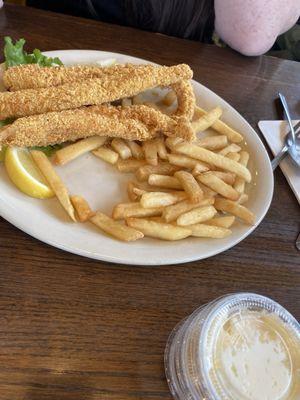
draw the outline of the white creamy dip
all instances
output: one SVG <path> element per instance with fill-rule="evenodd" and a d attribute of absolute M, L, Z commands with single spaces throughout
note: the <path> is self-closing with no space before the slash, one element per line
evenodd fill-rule
<path fill-rule="evenodd" d="M 276 314 L 259 311 L 242 310 L 225 320 L 219 330 L 215 344 L 212 366 L 216 372 L 210 376 L 219 383 L 215 386 L 223 387 L 228 394 L 234 399 L 244 400 L 292 400 L 300 398 L 300 373 L 299 366 L 300 358 L 299 354 L 300 348 L 297 349 L 297 343 L 293 341 L 292 332 Z"/>

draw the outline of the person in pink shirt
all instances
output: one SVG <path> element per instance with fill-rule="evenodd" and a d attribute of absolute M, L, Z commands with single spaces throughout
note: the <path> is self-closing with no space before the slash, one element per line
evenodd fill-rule
<path fill-rule="evenodd" d="M 278 36 L 286 32 L 296 23 L 299 18 L 300 12 L 300 0 L 214 0 L 215 16 L 215 29 L 222 40 L 234 49 L 247 56 L 254 56 L 266 53 L 274 44 Z"/>
<path fill-rule="evenodd" d="M 263 54 L 272 48 L 278 36 L 290 29 L 298 21 L 300 14 L 300 0 L 75 0 L 27 0 L 28 5 L 60 12 L 99 19 L 107 22 L 133 26 L 138 28 L 180 37 L 207 42 L 211 42 L 213 35 L 217 35 L 228 45 L 242 54 L 249 56 L 255 56 Z M 0 0 L 0 6 L 4 2 Z"/>

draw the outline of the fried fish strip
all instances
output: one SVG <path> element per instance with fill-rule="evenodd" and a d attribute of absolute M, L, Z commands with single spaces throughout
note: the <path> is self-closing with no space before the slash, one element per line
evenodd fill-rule
<path fill-rule="evenodd" d="M 179 116 L 185 117 L 189 120 L 192 120 L 194 113 L 194 111 L 196 104 L 195 96 L 193 88 L 191 84 L 188 80 L 182 80 L 171 85 L 172 89 L 173 89 L 177 97 L 177 101 L 178 105 L 174 115 Z"/>
<path fill-rule="evenodd" d="M 50 67 L 42 67 L 37 64 L 26 64 L 8 68 L 4 73 L 3 78 L 4 85 L 8 90 L 13 91 L 28 89 L 36 89 L 57 86 L 91 78 L 101 78 L 109 76 L 115 78 L 119 76 L 125 77 L 130 75 L 134 69 L 140 69 L 150 74 L 152 70 L 157 67 L 150 65 L 121 64 L 108 67 L 88 66 L 63 66 L 48 68 Z"/>
<path fill-rule="evenodd" d="M 154 67 L 151 74 L 141 69 L 134 69 L 128 77 L 119 76 L 115 78 L 110 77 L 98 78 L 91 78 L 81 81 L 43 89 L 30 89 L 13 92 L 0 93 L 0 120 L 11 117 L 19 117 L 77 108 L 86 105 L 97 105 L 117 100 L 126 97 L 130 97 L 148 89 L 158 86 L 168 86 L 183 79 L 190 79 L 192 76 L 192 71 L 185 63 L 171 67 Z"/>
<path fill-rule="evenodd" d="M 194 133 L 190 124 L 184 119 L 175 120 L 149 107 L 141 105 L 125 107 L 103 106 L 84 107 L 80 109 L 68 110 L 37 115 L 18 119 L 10 125 L 6 126 L 0 133 L 0 143 L 3 144 L 25 147 L 36 146 L 43 146 L 72 141 L 82 138 L 97 135 L 104 136 L 119 137 L 130 140 L 148 140 L 162 133 L 172 136 L 181 135 L 192 138 Z"/>
<path fill-rule="evenodd" d="M 153 132 L 152 137 L 156 136 L 160 132 L 171 137 L 179 137 L 190 141 L 195 139 L 195 134 L 192 128 L 192 124 L 183 117 L 179 117 L 173 118 L 151 107 L 144 105 L 137 105 L 125 107 L 120 107 L 101 105 L 87 108 L 89 111 L 116 118 L 121 121 L 126 120 L 129 118 L 139 121 L 146 125 L 150 131 L 155 130 L 155 135 Z M 147 140 L 145 139 L 136 139 L 132 138 L 131 140 Z"/>

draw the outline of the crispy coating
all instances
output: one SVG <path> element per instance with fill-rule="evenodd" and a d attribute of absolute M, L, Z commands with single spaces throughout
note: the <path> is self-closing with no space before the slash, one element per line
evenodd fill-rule
<path fill-rule="evenodd" d="M 191 83 L 187 80 L 182 80 L 175 83 L 171 85 L 171 86 L 176 94 L 178 106 L 176 111 L 174 115 L 181 116 L 187 118 L 190 122 L 192 119 L 194 114 L 194 110 L 196 105 L 196 101 L 194 91 Z"/>
<path fill-rule="evenodd" d="M 36 89 L 57 86 L 90 78 L 118 77 L 119 76 L 127 77 L 131 74 L 133 70 L 140 69 L 148 74 L 152 73 L 153 69 L 157 68 L 156 66 L 148 65 L 121 64 L 108 67 L 86 66 L 74 66 L 68 67 L 64 66 L 54 67 L 42 67 L 37 64 L 27 64 L 8 68 L 4 73 L 3 78 L 4 85 L 8 90 L 13 91 L 28 89 Z"/>
<path fill-rule="evenodd" d="M 76 108 L 86 105 L 96 105 L 117 100 L 126 97 L 131 97 L 143 91 L 159 86 L 167 86 L 184 79 L 189 79 L 192 75 L 191 69 L 185 63 L 170 67 L 155 67 L 150 74 L 141 69 L 134 69 L 129 77 L 118 76 L 112 79 L 112 77 L 96 78 L 90 78 L 83 81 L 42 89 L 29 89 L 20 91 L 0 93 L 0 120 L 12 117 L 19 117 L 45 113 L 53 111 L 59 111 Z"/>
<path fill-rule="evenodd" d="M 194 133 L 190 123 L 184 118 L 179 118 L 173 119 L 147 106 L 140 105 L 125 107 L 103 106 L 84 107 L 79 109 L 56 112 L 26 117 L 18 119 L 0 132 L 0 144 L 12 145 L 21 147 L 42 146 L 72 141 L 94 135 L 116 137 L 132 140 L 139 140 L 144 141 L 163 133 L 169 136 L 179 136 L 185 139 L 190 140 L 194 138 Z"/>

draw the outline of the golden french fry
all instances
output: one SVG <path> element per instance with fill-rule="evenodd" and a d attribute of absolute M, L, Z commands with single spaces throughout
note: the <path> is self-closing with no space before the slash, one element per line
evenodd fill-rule
<path fill-rule="evenodd" d="M 226 135 L 217 135 L 215 136 L 208 136 L 200 139 L 196 139 L 193 143 L 201 147 L 206 148 L 210 150 L 216 150 L 224 148 L 228 144 L 228 140 Z"/>
<path fill-rule="evenodd" d="M 216 107 L 210 111 L 205 114 L 204 114 L 197 120 L 192 122 L 192 126 L 195 132 L 201 132 L 207 129 L 213 125 L 221 116 L 222 114 L 222 110 L 220 107 Z"/>
<path fill-rule="evenodd" d="M 179 167 L 190 168 L 194 168 L 197 163 L 197 160 L 194 160 L 193 158 L 185 156 L 181 154 L 175 154 L 171 153 L 169 154 L 168 155 L 168 160 L 170 164 L 176 165 Z"/>
<path fill-rule="evenodd" d="M 149 176 L 148 181 L 149 185 L 163 187 L 173 189 L 182 189 L 182 185 L 179 180 L 175 177 L 164 175 L 152 174 L 150 175 Z"/>
<path fill-rule="evenodd" d="M 71 195 L 70 198 L 72 204 L 75 209 L 78 216 L 79 221 L 81 222 L 85 222 L 86 221 L 95 214 L 91 209 L 88 203 L 82 196 L 76 195 Z"/>
<path fill-rule="evenodd" d="M 121 101 L 121 103 L 122 107 L 131 106 L 132 104 L 132 99 L 128 98 L 123 98 Z"/>
<path fill-rule="evenodd" d="M 124 140 L 119 138 L 114 138 L 111 143 L 112 148 L 119 154 L 122 159 L 127 159 L 133 156 L 130 149 L 126 144 Z"/>
<path fill-rule="evenodd" d="M 136 182 L 130 181 L 127 186 L 127 190 L 128 196 L 131 201 L 135 201 L 139 198 L 146 192 L 170 192 L 170 189 L 160 187 L 152 186 L 145 182 Z"/>
<path fill-rule="evenodd" d="M 235 216 L 221 216 L 219 217 L 215 217 L 212 219 L 205 222 L 205 224 L 211 225 L 224 228 L 230 228 L 233 224 L 235 220 Z"/>
<path fill-rule="evenodd" d="M 207 172 L 197 176 L 197 180 L 199 181 L 216 192 L 222 195 L 222 196 L 232 200 L 238 200 L 239 196 L 239 193 L 231 186 L 226 183 L 221 179 L 217 176 L 211 173 L 211 172 Z"/>
<path fill-rule="evenodd" d="M 147 220 L 156 222 L 160 222 L 160 223 L 164 224 L 167 222 L 165 221 L 164 221 L 162 217 L 148 217 Z"/>
<path fill-rule="evenodd" d="M 127 218 L 126 221 L 128 225 L 141 231 L 144 235 L 149 237 L 172 241 L 176 240 L 180 240 L 190 236 L 192 230 L 184 228 L 172 225 L 172 224 L 163 223 L 151 220 L 138 218 Z"/>
<path fill-rule="evenodd" d="M 97 157 L 100 158 L 106 162 L 111 164 L 115 164 L 118 160 L 119 156 L 119 154 L 109 148 L 103 147 L 99 147 L 99 148 L 91 152 Z"/>
<path fill-rule="evenodd" d="M 172 165 L 167 162 L 161 162 L 156 166 L 150 165 L 146 165 L 141 167 L 137 170 L 135 174 L 137 179 L 140 181 L 147 181 L 150 175 L 153 174 L 168 175 L 172 175 L 172 174 L 180 169 L 179 167 Z"/>
<path fill-rule="evenodd" d="M 214 206 L 208 205 L 210 206 L 205 206 L 197 208 L 182 214 L 177 218 L 177 225 L 182 226 L 192 225 L 195 224 L 199 223 L 204 222 L 213 218 L 217 212 Z"/>
<path fill-rule="evenodd" d="M 118 171 L 126 173 L 133 172 L 134 172 L 139 168 L 142 166 L 146 165 L 146 160 L 137 159 L 133 158 L 129 158 L 131 159 L 125 159 L 121 160 L 119 159 L 116 164 Z"/>
<path fill-rule="evenodd" d="M 220 120 L 216 120 L 213 125 L 212 123 L 212 128 L 221 134 L 226 135 L 231 142 L 238 143 L 242 141 L 243 140 L 243 136 L 239 133 Z M 195 107 L 195 118 L 197 119 L 202 115 L 207 114 L 207 112 L 199 107 Z"/>
<path fill-rule="evenodd" d="M 147 193 L 147 191 L 142 189 L 140 189 L 136 187 L 134 189 L 133 187 L 133 192 L 137 197 L 138 200 L 144 193 Z"/>
<path fill-rule="evenodd" d="M 129 217 L 145 217 L 160 216 L 162 213 L 163 209 L 162 207 L 154 208 L 143 208 L 138 201 L 133 203 L 121 203 L 116 205 L 113 210 L 112 215 L 113 219 L 125 219 Z"/>
<path fill-rule="evenodd" d="M 176 204 L 168 206 L 163 209 L 162 215 L 163 219 L 167 222 L 172 222 L 176 220 L 180 215 L 196 208 L 214 204 L 214 198 L 207 198 L 209 199 L 204 199 L 202 200 L 198 203 L 192 203 L 188 200 L 184 200 Z"/>
<path fill-rule="evenodd" d="M 235 181 L 236 177 L 236 175 L 235 174 L 230 172 L 214 171 L 210 171 L 211 173 L 212 174 L 223 180 L 226 183 L 230 185 L 233 185 Z"/>
<path fill-rule="evenodd" d="M 171 90 L 171 91 L 168 92 L 161 101 L 162 103 L 163 104 L 168 107 L 169 106 L 170 106 L 176 101 L 177 97 L 175 92 Z"/>
<path fill-rule="evenodd" d="M 234 143 L 232 144 L 231 144 L 225 147 L 221 150 L 218 153 L 225 156 L 229 153 L 232 153 L 239 152 L 241 149 L 242 148 Z"/>
<path fill-rule="evenodd" d="M 167 157 L 170 164 L 175 165 L 181 167 L 192 169 L 194 168 L 196 170 L 197 168 L 198 173 L 208 171 L 210 167 L 206 164 L 187 156 L 185 156 L 181 154 L 168 154 Z"/>
<path fill-rule="evenodd" d="M 204 198 L 212 198 L 217 195 L 217 193 L 205 185 L 201 183 L 199 179 L 198 180 L 198 176 L 195 177 L 198 182 L 199 185 L 203 192 L 204 196 Z"/>
<path fill-rule="evenodd" d="M 31 150 L 30 152 L 34 161 L 44 176 L 46 180 L 52 189 L 59 201 L 70 217 L 76 223 L 75 212 L 70 200 L 68 191 L 66 187 L 63 182 L 54 169 L 51 163 L 47 157 L 43 152 L 36 150 Z"/>
<path fill-rule="evenodd" d="M 155 216 L 153 217 L 147 217 L 147 220 L 156 222 L 165 223 L 167 222 L 160 216 Z"/>
<path fill-rule="evenodd" d="M 240 197 L 237 202 L 239 203 L 237 204 L 243 204 L 247 202 L 249 197 L 247 194 L 243 193 L 240 195 Z"/>
<path fill-rule="evenodd" d="M 247 168 L 240 164 L 230 159 L 219 154 L 217 154 L 211 151 L 189 143 L 185 143 L 176 145 L 176 151 L 191 157 L 215 166 L 222 169 L 235 173 L 236 175 L 240 176 L 246 180 L 246 182 L 251 182 L 251 176 L 250 172 Z"/>
<path fill-rule="evenodd" d="M 140 231 L 122 224 L 122 223 L 116 221 L 99 211 L 97 211 L 95 215 L 90 218 L 90 221 L 93 223 L 103 231 L 108 234 L 122 241 L 134 241 L 144 237 L 144 234 Z"/>
<path fill-rule="evenodd" d="M 143 143 L 143 149 L 147 163 L 147 164 L 156 166 L 157 164 L 158 166 L 158 150 L 157 145 L 155 140 L 149 140 L 144 142 Z"/>
<path fill-rule="evenodd" d="M 208 225 L 206 224 L 194 224 L 196 225 L 191 225 L 187 227 L 192 230 L 192 236 L 196 237 L 211 238 L 220 239 L 228 237 L 232 233 L 231 230 L 221 227 Z"/>
<path fill-rule="evenodd" d="M 240 159 L 240 154 L 235 152 L 231 152 L 227 154 L 226 157 L 238 163 Z"/>
<path fill-rule="evenodd" d="M 183 192 L 168 192 L 170 193 L 162 192 L 152 192 L 144 193 L 141 197 L 140 203 L 142 207 L 147 208 L 151 208 L 168 206 L 169 205 L 174 204 L 187 198 L 186 193 L 182 191 Z"/>
<path fill-rule="evenodd" d="M 210 168 L 208 164 L 203 163 L 199 161 L 198 161 L 196 165 L 195 166 L 192 171 L 192 175 L 196 177 L 198 175 L 203 172 L 205 172 L 209 171 Z"/>
<path fill-rule="evenodd" d="M 136 194 L 134 190 L 136 187 L 135 182 L 129 181 L 127 185 L 127 194 L 130 201 L 136 201 L 138 199 L 138 195 Z"/>
<path fill-rule="evenodd" d="M 147 187 L 143 188 L 139 188 L 137 187 L 133 188 L 133 191 L 137 196 L 139 199 L 144 193 L 151 192 L 162 192 L 167 193 L 174 192 L 174 189 L 170 189 L 162 187 L 158 187 L 149 185 L 150 189 Z"/>
<path fill-rule="evenodd" d="M 255 215 L 248 209 L 246 207 L 239 204 L 230 200 L 226 199 L 217 198 L 214 205 L 217 210 L 229 213 L 239 218 L 245 222 L 251 225 L 255 224 Z"/>
<path fill-rule="evenodd" d="M 156 141 L 157 146 L 157 150 L 158 154 L 161 159 L 166 160 L 168 159 L 168 155 L 164 140 L 163 138 L 157 138 Z"/>
<path fill-rule="evenodd" d="M 142 147 L 134 141 L 131 141 L 127 140 L 126 143 L 127 145 L 130 149 L 133 157 L 137 159 L 144 159 L 144 153 Z"/>
<path fill-rule="evenodd" d="M 106 142 L 107 138 L 98 136 L 95 136 L 80 140 L 74 143 L 56 151 L 54 158 L 54 161 L 56 164 L 63 165 L 86 153 L 95 149 L 101 146 Z"/>
<path fill-rule="evenodd" d="M 168 137 L 165 139 L 165 143 L 168 148 L 172 151 L 175 150 L 176 146 L 180 143 L 182 143 L 185 141 L 181 138 L 177 137 Z"/>
<path fill-rule="evenodd" d="M 245 181 L 243 178 L 239 177 L 237 177 L 235 181 L 233 186 L 235 190 L 240 193 L 243 193 L 245 189 Z M 239 159 L 240 164 L 246 167 L 248 167 L 247 166 L 249 159 L 249 153 L 245 151 L 241 151 L 240 154 L 240 161 Z"/>
<path fill-rule="evenodd" d="M 187 196 L 192 203 L 198 203 L 203 197 L 203 192 L 199 185 L 192 174 L 188 172 L 184 171 L 179 171 L 174 174 L 175 179 L 176 178 L 177 178 L 187 195 Z"/>

